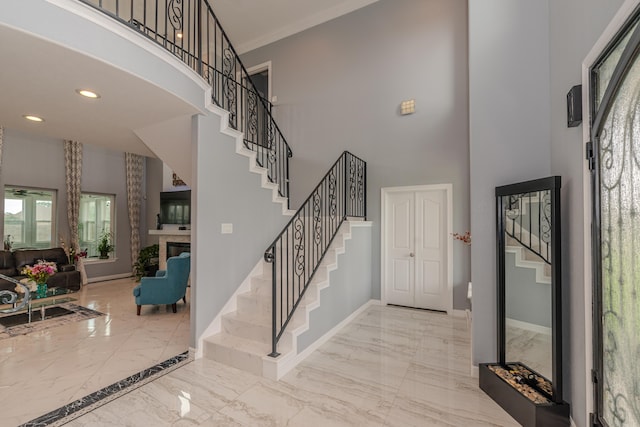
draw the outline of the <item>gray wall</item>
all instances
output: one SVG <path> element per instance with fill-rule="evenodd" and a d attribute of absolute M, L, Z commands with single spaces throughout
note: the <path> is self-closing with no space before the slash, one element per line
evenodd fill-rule
<path fill-rule="evenodd" d="M 2 189 L 7 185 L 34 187 L 57 190 L 57 232 L 53 246 L 59 246 L 58 234 L 64 236 L 68 240 L 70 235 L 67 217 L 67 205 L 63 140 L 39 136 L 5 128 L 3 141 L 2 166 L 0 177 L 0 184 Z M 82 191 L 110 194 L 116 194 L 116 262 L 85 263 L 88 279 L 132 272 L 130 256 L 130 229 L 127 210 L 126 183 L 124 153 L 85 144 L 83 148 L 83 166 Z M 0 221 L 1 228 L 4 221 Z"/>
<path fill-rule="evenodd" d="M 282 206 L 272 202 L 272 193 L 262 188 L 260 175 L 249 172 L 249 158 L 235 153 L 235 139 L 220 133 L 220 117 L 210 113 L 205 116 L 199 115 L 193 117 L 193 129 L 194 183 L 192 193 L 195 204 L 192 208 L 192 273 L 191 277 L 192 289 L 192 320 L 191 330 L 193 346 L 252 269 L 262 258 L 267 247 L 279 233 L 290 218 L 282 215 Z M 221 223 L 233 223 L 233 234 L 220 234 Z"/>
<path fill-rule="evenodd" d="M 272 94 L 279 98 L 274 110 L 277 121 L 293 150 L 291 165 L 292 206 L 297 208 L 344 149 L 368 161 L 368 219 L 373 221 L 372 255 L 373 259 L 372 284 L 373 298 L 380 298 L 380 191 L 381 187 L 444 183 L 453 183 L 453 230 L 459 233 L 469 229 L 469 182 L 467 60 L 467 2 L 463 0 L 382 0 L 374 4 L 264 47 L 243 55 L 243 62 L 249 67 L 272 60 Z M 469 250 L 463 245 L 454 245 L 454 307 L 461 310 L 467 307 L 466 290 L 470 275 Z M 416 114 L 399 116 L 400 101 L 416 99 Z"/>
<path fill-rule="evenodd" d="M 591 400 L 592 388 L 586 369 L 587 350 L 585 350 L 585 318 L 590 312 L 590 307 L 585 307 L 585 292 L 591 292 L 591 283 L 585 283 L 583 259 L 585 255 L 583 180 L 584 154 L 583 127 L 566 128 L 566 94 L 572 85 L 581 84 L 581 68 L 582 62 L 623 2 L 622 0 L 565 0 L 550 2 L 550 23 L 551 117 L 551 168 L 553 174 L 562 175 L 563 180 L 562 197 L 563 255 L 564 311 L 566 318 L 564 334 L 566 338 L 564 351 L 565 365 L 565 393 L 572 405 L 572 416 L 578 426 L 588 426 L 586 401 Z"/>
<path fill-rule="evenodd" d="M 370 251 L 372 236 L 372 228 L 368 225 L 356 225 L 351 227 L 352 238 L 346 241 L 346 252 L 338 256 L 338 269 L 330 272 L 330 286 L 320 291 L 320 306 L 311 312 L 309 321 L 310 329 L 297 337 L 297 348 L 299 353 L 315 342 L 371 299 L 371 256 Z"/>
<path fill-rule="evenodd" d="M 551 328 L 552 310 L 551 300 L 552 294 L 551 289 L 551 285 L 546 283 L 540 283 L 536 281 L 536 271 L 534 268 L 520 267 L 516 265 L 516 254 L 507 250 L 505 253 L 505 291 L 506 317 L 512 319 L 532 324 Z"/>
<path fill-rule="evenodd" d="M 515 1 L 511 0 L 469 0 L 469 73 L 471 213 L 471 227 L 473 235 L 472 253 L 473 311 L 473 362 L 495 362 L 497 358 L 496 294 L 495 253 L 496 220 L 494 186 L 548 176 L 550 172 L 549 40 L 549 19 L 548 0 Z"/>

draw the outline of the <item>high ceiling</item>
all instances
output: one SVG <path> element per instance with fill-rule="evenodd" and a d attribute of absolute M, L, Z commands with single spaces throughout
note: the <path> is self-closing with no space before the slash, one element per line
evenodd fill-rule
<path fill-rule="evenodd" d="M 194 108 L 166 91 L 122 70 L 80 53 L 35 36 L 0 24 L 0 116 L 0 126 L 58 139 L 71 139 L 149 156 L 154 155 L 132 131 L 174 118 L 197 114 Z M 282 38 L 372 3 L 379 0 L 209 0 L 237 50 L 242 52 Z M 99 100 L 89 100 L 76 94 L 76 89 L 88 87 L 98 91 L 103 95 Z M 32 123 L 22 117 L 26 114 L 35 114 L 45 118 L 45 123 Z"/>
<path fill-rule="evenodd" d="M 211 5 L 239 54 L 254 49 L 296 33 L 373 3 L 379 0 L 209 0 Z"/>

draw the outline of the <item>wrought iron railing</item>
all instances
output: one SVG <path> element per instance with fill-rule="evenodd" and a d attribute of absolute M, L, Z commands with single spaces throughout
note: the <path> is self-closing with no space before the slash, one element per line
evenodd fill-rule
<path fill-rule="evenodd" d="M 289 162 L 292 152 L 272 115 L 271 104 L 259 93 L 207 0 L 79 0 L 94 7 L 144 35 L 165 48 L 206 79 L 212 88 L 212 102 L 229 112 L 229 126 L 244 133 L 244 145 L 256 153 L 256 160 L 260 166 L 267 169 L 269 179 L 278 185 L 280 195 L 289 199 Z"/>
<path fill-rule="evenodd" d="M 506 218 L 506 234 L 551 266 L 551 197 L 549 191 L 541 191 L 539 192 L 521 194 L 510 196 L 506 206 L 506 210 L 505 214 Z"/>
<path fill-rule="evenodd" d="M 348 217 L 366 218 L 366 163 L 346 150 L 334 164 L 284 229 L 265 252 L 265 260 L 272 265 L 272 351 L 270 356 L 275 357 L 279 355 L 277 349 L 278 343 L 330 246 L 344 220 Z"/>

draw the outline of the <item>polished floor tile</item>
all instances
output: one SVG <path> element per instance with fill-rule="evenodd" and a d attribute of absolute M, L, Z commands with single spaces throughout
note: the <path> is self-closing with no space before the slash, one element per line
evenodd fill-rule
<path fill-rule="evenodd" d="M 3 408 L 1 425 L 16 426 L 67 404 L 156 364 L 186 351 L 189 343 L 189 304 L 178 302 L 178 312 L 174 314 L 164 306 L 143 306 L 141 316 L 136 316 L 136 308 L 132 291 L 136 284 L 132 279 L 122 279 L 86 285 L 80 292 L 70 295 L 76 304 L 96 310 L 106 314 L 97 318 L 73 323 L 22 336 L 0 340 L 0 399 Z"/>
<path fill-rule="evenodd" d="M 287 426 L 518 426 L 516 422 L 478 388 L 478 379 L 470 376 L 470 340 L 466 320 L 436 313 L 393 307 L 371 306 L 277 383 L 206 359 L 195 360 L 69 423 L 70 426 Z"/>

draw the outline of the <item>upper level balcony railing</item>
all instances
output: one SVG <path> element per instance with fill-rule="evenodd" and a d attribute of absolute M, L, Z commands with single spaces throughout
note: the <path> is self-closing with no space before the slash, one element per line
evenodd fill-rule
<path fill-rule="evenodd" d="M 229 126 L 244 133 L 244 145 L 256 153 L 256 160 L 260 166 L 267 169 L 270 181 L 278 185 L 280 195 L 289 199 L 289 162 L 292 152 L 272 115 L 271 104 L 259 93 L 207 0 L 79 0 L 92 6 L 139 32 L 162 46 L 202 76 L 212 86 L 212 102 L 229 112 Z"/>

